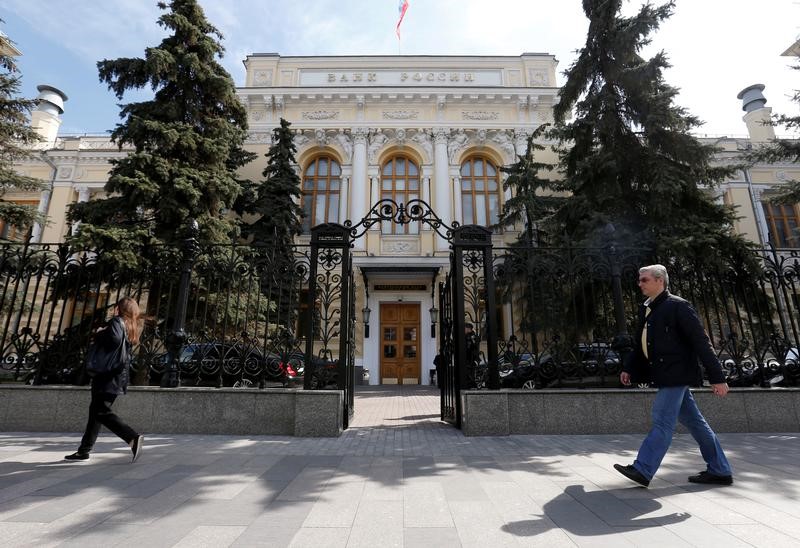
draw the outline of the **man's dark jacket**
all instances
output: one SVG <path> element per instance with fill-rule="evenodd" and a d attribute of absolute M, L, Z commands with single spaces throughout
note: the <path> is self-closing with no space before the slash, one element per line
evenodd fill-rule
<path fill-rule="evenodd" d="M 645 306 L 641 304 L 639 312 L 639 323 L 633 351 L 624 364 L 623 370 L 631 375 L 633 383 L 652 382 L 658 387 L 690 385 L 699 387 L 702 383 L 702 372 L 698 363 L 698 358 L 705 367 L 710 384 L 718 384 L 726 382 L 725 376 L 701 321 L 692 305 L 688 301 L 664 291 L 649 304 L 651 311 L 645 320 Z M 645 357 L 641 343 L 643 327 L 647 321 L 647 344 L 649 359 Z"/>
<path fill-rule="evenodd" d="M 108 373 L 97 375 L 92 379 L 91 388 L 93 393 L 106 394 L 118 396 L 126 393 L 129 381 L 129 364 L 131 353 L 131 348 L 125 333 L 125 325 L 122 317 L 116 316 L 111 319 L 106 327 L 95 334 L 94 342 L 98 359 L 103 359 L 116 353 L 122 345 L 122 351 L 119 355 L 120 359 L 114 368 Z"/>

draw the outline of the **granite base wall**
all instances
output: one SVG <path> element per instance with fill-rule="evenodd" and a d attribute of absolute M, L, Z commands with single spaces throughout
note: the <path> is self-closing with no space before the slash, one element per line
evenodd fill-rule
<path fill-rule="evenodd" d="M 462 392 L 463 417 L 462 430 L 468 436 L 531 434 L 596 434 L 647 433 L 651 423 L 651 407 L 656 391 L 652 389 L 637 390 L 581 390 L 486 390 Z M 736 388 L 724 398 L 715 397 L 709 389 L 692 390 L 702 412 L 713 429 L 718 432 L 800 432 L 800 389 L 792 388 Z M 685 431 L 679 426 L 678 431 Z"/>
<path fill-rule="evenodd" d="M 290 389 L 259 390 L 239 389 L 192 388 L 163 389 L 154 387 L 131 387 L 127 395 L 118 397 L 113 408 L 125 421 L 138 431 L 152 433 L 196 434 L 277 435 L 304 437 L 338 437 L 343 431 L 343 392 L 333 390 L 309 391 Z M 0 431 L 51 432 L 82 432 L 86 424 L 90 395 L 88 387 L 60 386 L 36 386 L 0 385 Z"/>

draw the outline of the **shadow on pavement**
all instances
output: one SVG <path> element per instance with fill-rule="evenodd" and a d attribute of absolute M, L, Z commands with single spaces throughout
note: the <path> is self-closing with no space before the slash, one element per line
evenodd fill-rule
<path fill-rule="evenodd" d="M 656 528 L 682 522 L 691 517 L 689 513 L 680 512 L 649 517 L 641 517 L 659 511 L 664 506 L 656 499 L 660 496 L 658 490 L 649 490 L 645 496 L 635 498 L 635 505 L 627 504 L 624 494 L 629 491 L 642 489 L 638 487 L 587 492 L 583 485 L 571 485 L 566 488 L 563 493 L 543 505 L 544 515 L 539 519 L 512 521 L 503 526 L 502 530 L 521 537 L 538 535 L 556 527 L 576 536 L 589 536 L 593 537 L 618 533 L 620 527 L 629 530 Z"/>

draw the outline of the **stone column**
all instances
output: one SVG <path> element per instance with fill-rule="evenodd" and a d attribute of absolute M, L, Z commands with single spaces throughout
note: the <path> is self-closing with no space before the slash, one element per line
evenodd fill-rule
<path fill-rule="evenodd" d="M 344 221 L 348 219 L 349 190 L 351 177 L 343 174 L 340 181 L 339 210 L 339 223 L 344 223 Z"/>
<path fill-rule="evenodd" d="M 419 195 L 421 200 L 431 206 L 431 177 L 430 168 L 427 166 L 423 166 L 421 173 L 421 178 L 420 182 L 421 186 Z M 420 229 L 427 230 L 430 228 L 426 225 L 423 225 Z"/>
<path fill-rule="evenodd" d="M 351 133 L 353 140 L 353 149 L 352 174 L 350 188 L 348 193 L 351 205 L 350 209 L 351 219 L 355 225 L 367 214 L 366 201 L 369 190 L 367 183 L 367 150 L 366 146 L 367 136 L 367 128 L 353 128 Z M 355 241 L 355 249 L 364 251 L 365 247 L 365 238 L 360 238 Z"/>
<path fill-rule="evenodd" d="M 90 197 L 90 191 L 87 185 L 79 185 L 74 187 L 74 190 L 78 193 L 78 197 L 77 202 L 81 203 L 89 201 Z M 77 233 L 80 223 L 76 222 L 72 227 L 72 231 L 71 232 L 73 235 Z"/>
<path fill-rule="evenodd" d="M 46 216 L 47 213 L 52 192 L 49 188 L 42 191 L 39 203 L 37 208 L 37 212 Z M 31 236 L 31 243 L 41 243 L 41 239 L 43 231 L 43 225 L 37 222 L 33 225 Z"/>
<path fill-rule="evenodd" d="M 381 200 L 381 196 L 380 179 L 379 175 L 374 173 L 369 175 L 370 201 L 368 205 L 370 209 L 372 207 Z"/>
<path fill-rule="evenodd" d="M 760 245 L 765 246 L 769 243 L 769 228 L 764 210 L 762 198 L 763 189 L 759 188 L 755 188 L 750 184 L 752 196 L 754 213 L 757 231 L 758 232 L 757 236 L 760 241 Z M 750 179 L 749 172 L 746 175 L 749 182 Z"/>
<path fill-rule="evenodd" d="M 453 222 L 452 208 L 452 201 L 451 188 L 449 178 L 449 163 L 447 146 L 449 130 L 445 128 L 434 128 L 434 178 L 433 201 L 432 207 L 437 214 L 448 227 Z M 437 251 L 447 251 L 450 245 L 441 237 L 437 237 L 437 242 L 436 247 Z"/>
<path fill-rule="evenodd" d="M 461 186 L 460 175 L 454 174 L 452 178 L 454 213 L 454 220 L 462 224 L 464 224 L 463 210 L 462 205 Z"/>
<path fill-rule="evenodd" d="M 382 193 L 380 175 L 377 166 L 370 166 L 368 170 L 369 194 L 368 212 L 381 200 Z M 376 232 L 380 232 L 382 229 L 382 223 L 377 223 L 371 226 L 369 231 Z"/>

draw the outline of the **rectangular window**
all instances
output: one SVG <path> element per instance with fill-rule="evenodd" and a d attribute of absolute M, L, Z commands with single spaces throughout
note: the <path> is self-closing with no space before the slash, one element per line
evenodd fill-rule
<path fill-rule="evenodd" d="M 94 291 L 84 291 L 77 296 L 77 298 L 70 299 L 71 312 L 70 315 L 70 327 L 79 325 L 82 321 L 93 316 L 100 310 L 108 308 L 108 303 L 109 295 L 104 292 L 98 293 Z"/>
<path fill-rule="evenodd" d="M 793 205 L 767 203 L 763 203 L 763 207 L 769 233 L 768 238 L 770 243 L 777 248 L 796 248 L 800 247 L 800 212 L 797 204 Z"/>
<path fill-rule="evenodd" d="M 3 220 L 0 220 L 0 239 L 3 239 L 13 241 L 25 241 L 31 236 L 32 226 L 22 227 L 7 224 Z M 19 205 L 29 206 L 35 208 L 39 206 L 39 200 L 10 200 L 10 202 Z"/>

